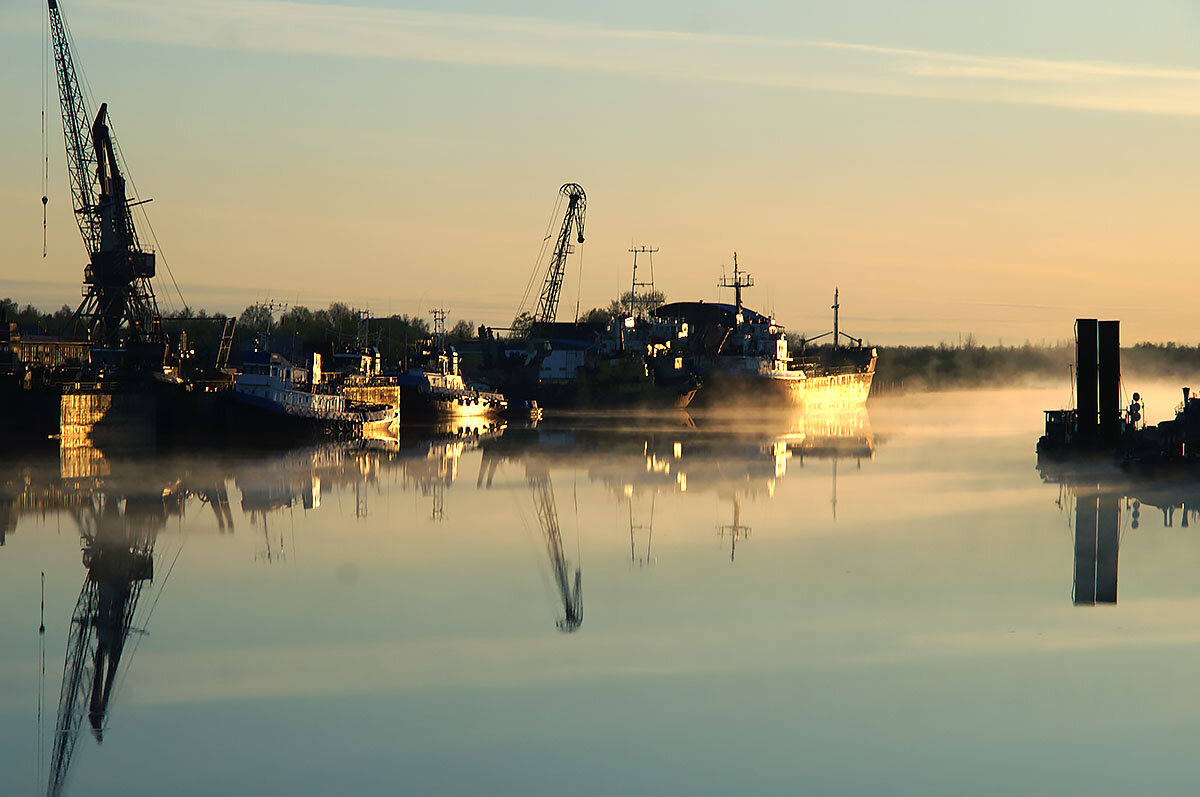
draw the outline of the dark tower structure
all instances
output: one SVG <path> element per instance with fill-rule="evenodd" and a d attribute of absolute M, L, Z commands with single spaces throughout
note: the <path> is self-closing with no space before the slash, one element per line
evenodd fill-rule
<path fill-rule="evenodd" d="M 1076 371 L 1077 442 L 1084 446 L 1094 445 L 1098 438 L 1098 321 L 1094 319 L 1076 319 L 1076 338 L 1077 342 Z"/>
<path fill-rule="evenodd" d="M 1106 446 L 1115 446 L 1119 443 L 1121 434 L 1120 415 L 1121 408 L 1120 387 L 1120 346 L 1119 321 L 1098 321 L 1099 441 Z"/>
<path fill-rule="evenodd" d="M 108 120 L 107 105 L 103 102 L 93 118 L 89 112 L 69 47 L 69 36 L 56 0 L 48 0 L 49 19 L 74 209 L 89 258 L 84 274 L 85 297 L 68 325 L 68 334 L 84 333 L 93 345 L 108 349 L 125 348 L 140 361 L 157 353 L 160 366 L 166 343 L 151 282 L 155 274 L 155 255 L 141 248 L 130 210 L 136 203 L 129 198 Z"/>

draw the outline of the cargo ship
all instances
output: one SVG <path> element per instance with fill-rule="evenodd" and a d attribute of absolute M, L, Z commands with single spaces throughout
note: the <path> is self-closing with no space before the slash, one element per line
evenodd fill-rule
<path fill-rule="evenodd" d="M 838 328 L 839 303 L 835 290 L 833 331 L 806 340 L 806 344 L 831 335 L 833 345 L 821 346 L 816 356 L 792 357 L 784 326 L 771 317 L 746 308 L 742 302 L 741 289 L 754 285 L 751 276 L 738 268 L 735 254 L 733 280 L 723 279 L 717 285 L 735 289 L 735 303 L 675 302 L 659 306 L 652 312 L 656 318 L 687 325 L 689 369 L 697 373 L 702 384 L 694 403 L 698 407 L 741 402 L 745 403 L 813 408 L 862 406 L 869 396 L 878 351 Z"/>

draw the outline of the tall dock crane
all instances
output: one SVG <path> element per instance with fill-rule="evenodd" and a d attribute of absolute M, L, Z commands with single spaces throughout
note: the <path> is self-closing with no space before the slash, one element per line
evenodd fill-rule
<path fill-rule="evenodd" d="M 565 272 L 566 259 L 572 250 L 570 239 L 573 226 L 577 231 L 577 240 L 580 245 L 584 242 L 584 228 L 586 205 L 586 196 L 582 187 L 574 183 L 567 183 L 560 187 L 560 195 L 567 197 L 567 207 L 547 271 L 538 305 L 533 318 L 534 323 L 554 323 L 556 319 L 560 294 Z"/>
<path fill-rule="evenodd" d="M 143 355 L 166 344 L 151 280 L 155 274 L 155 254 L 142 249 L 130 211 L 134 204 L 130 201 L 108 121 L 107 104 L 102 102 L 95 117 L 91 116 L 76 71 L 58 0 L 47 0 L 67 159 L 74 209 L 89 259 L 84 272 L 85 296 L 68 325 L 67 332 L 77 334 L 81 323 L 91 343 L 109 349 L 139 350 Z"/>

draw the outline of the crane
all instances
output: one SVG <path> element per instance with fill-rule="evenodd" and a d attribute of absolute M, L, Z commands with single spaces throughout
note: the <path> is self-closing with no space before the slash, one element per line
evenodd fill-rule
<path fill-rule="evenodd" d="M 77 518 L 84 543 L 83 559 L 87 572 L 71 621 L 51 757 L 50 775 L 47 787 L 47 797 L 57 797 L 62 793 L 85 712 L 97 741 L 101 740 L 105 716 L 123 654 L 125 643 L 133 629 L 133 620 L 143 585 L 153 577 L 153 536 L 134 531 L 128 521 L 113 505 L 94 505 Z"/>
<path fill-rule="evenodd" d="M 75 212 L 89 260 L 84 272 L 85 296 L 69 322 L 65 334 L 75 334 L 82 323 L 91 342 L 108 349 L 140 347 L 148 343 L 160 347 L 166 342 L 151 281 L 155 274 L 155 254 L 142 250 L 130 211 L 134 204 L 127 196 L 126 187 L 109 124 L 107 104 L 102 102 L 95 116 L 91 117 L 76 70 L 58 0 L 47 0 L 69 175 Z"/>
<path fill-rule="evenodd" d="M 567 183 L 560 187 L 560 194 L 568 199 L 567 207 L 549 265 L 547 269 L 541 295 L 533 319 L 534 323 L 553 323 L 556 319 L 560 293 L 564 277 L 566 257 L 573 251 L 570 242 L 572 227 L 576 227 L 578 244 L 584 243 L 584 228 L 586 204 L 586 196 L 582 187 L 574 183 Z"/>
<path fill-rule="evenodd" d="M 554 577 L 563 603 L 564 616 L 555 623 L 562 632 L 574 632 L 579 628 L 583 620 L 580 567 L 576 567 L 572 582 L 563 549 L 552 485 L 548 472 L 529 476 L 530 485 L 533 490 L 538 519 L 543 531 Z"/>

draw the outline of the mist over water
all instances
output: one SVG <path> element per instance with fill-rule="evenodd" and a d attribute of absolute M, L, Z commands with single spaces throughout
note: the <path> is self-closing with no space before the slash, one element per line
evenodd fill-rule
<path fill-rule="evenodd" d="M 1170 516 L 1144 494 L 1133 527 L 1133 494 L 1120 496 L 1119 591 L 1115 606 L 1075 606 L 1075 507 L 1092 476 L 1040 474 L 1033 451 L 1045 409 L 1069 405 L 1069 387 L 1063 386 L 883 396 L 864 412 L 805 416 L 738 413 L 578 414 L 526 428 L 477 426 L 460 436 L 441 429 L 388 445 L 332 446 L 269 454 L 153 457 L 80 450 L 7 464 L 0 477 L 4 543 L 0 553 L 0 761 L 5 794 L 45 792 L 71 618 L 89 573 L 80 556 L 83 536 L 153 546 L 153 579 L 143 585 L 98 744 L 86 717 L 68 768 L 64 794 L 560 794 L 777 794 L 782 792 L 923 794 L 1119 793 L 1154 783 L 1154 793 L 1183 793 L 1195 782 L 1188 741 L 1200 728 L 1200 592 L 1193 577 L 1200 553 L 1182 506 Z M 1152 421 L 1170 417 L 1178 385 L 1138 385 Z M 39 589 L 46 572 L 45 682 L 39 686 Z"/>

